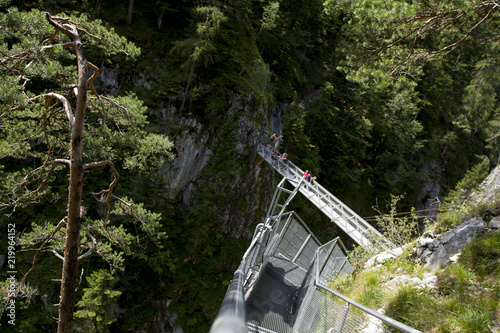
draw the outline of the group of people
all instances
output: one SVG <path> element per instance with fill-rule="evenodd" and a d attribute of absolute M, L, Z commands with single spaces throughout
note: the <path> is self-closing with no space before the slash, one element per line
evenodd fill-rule
<path fill-rule="evenodd" d="M 282 155 L 279 151 L 275 151 L 274 154 L 280 161 L 284 162 L 288 161 L 288 156 L 286 152 L 285 151 Z"/>
<path fill-rule="evenodd" d="M 268 149 L 272 152 L 276 159 L 284 163 L 287 163 L 288 159 L 288 155 L 285 151 L 282 155 L 279 151 L 280 140 L 282 139 L 282 136 L 277 136 L 276 133 L 273 133 L 270 138 L 270 144 L 266 145 Z"/>
<path fill-rule="evenodd" d="M 274 160 L 273 158 L 273 165 L 276 166 L 276 164 L 281 168 L 282 166 L 288 162 L 288 155 L 285 151 L 282 155 L 278 150 L 280 141 L 282 137 L 283 136 L 277 136 L 276 133 L 273 133 L 270 138 L 270 143 L 266 145 L 267 148 L 275 158 Z M 305 170 L 304 174 L 303 174 L 302 178 L 306 180 L 307 182 L 312 183 L 312 181 L 316 180 L 317 177 L 310 174 L 308 170 Z M 277 161 L 283 162 L 281 163 L 277 163 Z"/>
<path fill-rule="evenodd" d="M 303 177 L 306 181 L 310 182 L 313 181 L 317 178 L 316 176 L 312 177 L 312 175 L 308 172 L 310 171 L 306 170 L 305 171 L 303 175 Z"/>

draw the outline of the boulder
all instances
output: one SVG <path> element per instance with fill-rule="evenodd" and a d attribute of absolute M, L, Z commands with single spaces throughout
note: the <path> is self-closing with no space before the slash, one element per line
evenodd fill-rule
<path fill-rule="evenodd" d="M 403 284 L 406 285 L 410 284 L 412 285 L 421 284 L 422 282 L 422 280 L 417 277 L 414 277 L 412 278 L 405 275 L 401 276 L 398 276 L 387 282 L 386 283 L 387 286 L 395 286 L 399 284 Z"/>
<path fill-rule="evenodd" d="M 500 216 L 497 216 L 490 220 L 490 222 L 488 224 L 488 228 L 493 229 L 500 229 Z"/>
<path fill-rule="evenodd" d="M 373 316 L 369 315 L 368 324 L 362 331 L 361 329 L 361 333 L 382 333 L 387 331 L 383 328 L 383 324 L 381 320 Z M 376 311 L 380 313 L 385 315 L 385 311 L 384 309 L 380 309 Z"/>
<path fill-rule="evenodd" d="M 365 263 L 364 267 L 366 268 L 370 268 L 376 265 L 382 264 L 383 262 L 387 260 L 396 258 L 400 256 L 403 252 L 403 247 L 399 247 L 391 250 L 387 250 L 380 253 L 371 258 Z"/>
<path fill-rule="evenodd" d="M 431 232 L 426 232 L 418 242 L 415 250 L 418 260 L 426 267 L 432 269 L 436 269 L 451 262 L 453 257 L 456 261 L 456 255 L 460 253 L 465 245 L 469 243 L 479 234 L 485 231 L 486 225 L 481 217 L 475 217 L 452 229 L 442 234 L 435 235 Z"/>

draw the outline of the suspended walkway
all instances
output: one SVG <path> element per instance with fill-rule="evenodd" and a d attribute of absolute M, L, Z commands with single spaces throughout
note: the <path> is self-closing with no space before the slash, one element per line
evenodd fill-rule
<path fill-rule="evenodd" d="M 367 248 L 386 250 L 395 247 L 383 235 L 323 187 L 315 181 L 307 182 L 303 177 L 304 171 L 297 167 L 290 161 L 283 161 L 274 154 L 274 150 L 269 146 L 265 146 L 259 143 L 255 147 L 255 151 L 291 184 L 296 188 L 308 199 L 360 246 Z"/>
<path fill-rule="evenodd" d="M 338 237 L 331 241 L 322 245 L 299 216 L 294 211 L 287 211 L 289 203 L 299 192 L 306 193 L 312 197 L 317 196 L 318 191 L 306 188 L 312 186 L 297 178 L 285 177 L 278 185 L 267 213 L 265 221 L 257 226 L 250 245 L 243 257 L 240 265 L 234 275 L 218 314 L 209 333 L 244 333 L 248 332 L 283 333 L 296 333 L 319 332 L 331 333 L 352 332 L 375 333 L 388 332 L 388 327 L 410 333 L 422 333 L 353 301 L 328 287 L 329 281 L 336 277 L 351 273 L 352 268 L 346 255 L 346 249 Z M 293 190 L 286 189 L 284 184 L 291 179 L 297 183 Z M 339 213 L 343 208 L 338 207 L 330 210 L 336 212 L 337 220 L 343 217 Z M 289 167 L 284 172 L 295 172 L 299 171 Z M 364 236 L 368 233 L 358 232 Z"/>
<path fill-rule="evenodd" d="M 218 314 L 209 333 L 241 333 L 254 332 L 277 333 L 301 333 L 314 332 L 335 333 L 350 332 L 373 333 L 389 332 L 395 329 L 409 333 L 422 333 L 356 302 L 329 288 L 329 281 L 352 272 L 346 250 L 339 237 L 322 245 L 295 211 L 286 211 L 291 201 L 298 193 L 302 193 L 308 199 L 361 246 L 374 250 L 385 250 L 394 246 L 375 229 L 315 181 L 309 182 L 302 178 L 303 172 L 291 162 L 281 160 L 275 155 L 272 148 L 257 144 L 254 148 L 261 157 L 283 176 L 275 191 L 264 222 L 258 225 L 254 233 L 251 243 L 234 275 Z"/>

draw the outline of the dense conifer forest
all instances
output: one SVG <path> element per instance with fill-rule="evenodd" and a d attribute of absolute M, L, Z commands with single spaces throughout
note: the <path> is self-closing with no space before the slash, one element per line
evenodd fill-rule
<path fill-rule="evenodd" d="M 281 147 L 295 164 L 317 176 L 320 183 L 365 218 L 387 211 L 385 203 L 393 196 L 401 196 L 398 210 L 426 209 L 443 200 L 470 169 L 482 177 L 498 163 L 500 118 L 500 4 L 494 1 L 314 0 L 192 0 L 96 1 L 52 0 L 24 1 L 0 0 L 0 247 L 5 260 L 1 273 L 1 332 L 89 332 L 117 332 L 154 331 L 151 322 L 161 314 L 167 331 L 178 325 L 186 332 L 207 332 L 217 312 L 226 289 L 255 227 L 263 217 L 273 191 L 271 168 L 261 165 L 262 192 L 253 192 L 253 185 L 244 180 L 252 172 L 250 143 L 242 141 L 240 116 L 244 115 L 262 141 L 270 136 L 269 117 L 280 103 L 283 141 Z M 167 174 L 181 152 L 175 141 L 190 129 L 180 119 L 192 121 L 202 128 L 210 154 L 193 183 L 192 196 L 183 201 L 183 190 L 170 188 Z M 331 239 L 341 231 L 299 197 L 293 208 L 313 222 L 310 228 L 322 239 Z M 246 225 L 232 225 L 223 207 L 231 207 L 232 214 L 246 216 L 250 202 L 237 193 L 254 193 L 259 203 Z M 8 324 L 9 271 L 16 271 L 16 326 Z M 15 252 L 15 265 L 8 268 L 11 253 Z M 62 261 L 65 252 L 74 259 Z M 110 84 L 109 73 L 118 73 Z"/>

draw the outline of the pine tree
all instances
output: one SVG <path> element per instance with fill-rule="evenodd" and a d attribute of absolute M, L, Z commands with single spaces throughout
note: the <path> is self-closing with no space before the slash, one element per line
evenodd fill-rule
<path fill-rule="evenodd" d="M 86 16 L 72 17 L 59 17 L 34 10 L 27 13 L 11 8 L 0 14 L 0 35 L 2 54 L 0 71 L 4 79 L 0 84 L 2 92 L 1 114 L 0 155 L 2 159 L 0 205 L 10 218 L 16 218 L 17 211 L 26 212 L 25 206 L 32 204 L 55 204 L 65 216 L 57 222 L 32 223 L 32 232 L 27 232 L 19 238 L 19 244 L 27 250 L 35 251 L 31 266 L 20 283 L 25 283 L 37 262 L 37 254 L 50 251 L 63 260 L 58 325 L 58 332 L 70 332 L 72 326 L 78 265 L 80 261 L 94 254 L 100 254 L 113 268 L 120 268 L 123 253 L 131 254 L 131 244 L 141 245 L 145 238 L 130 235 L 131 230 L 139 230 L 156 244 L 166 235 L 160 231 L 159 214 L 153 214 L 126 198 L 119 198 L 115 194 L 119 173 L 112 159 L 118 160 L 126 169 L 138 171 L 155 169 L 169 158 L 172 145 L 166 137 L 147 132 L 143 104 L 133 96 L 114 98 L 99 95 L 92 84 L 99 73 L 99 68 L 86 59 L 84 48 L 91 48 L 109 56 L 121 53 L 131 57 L 139 56 L 140 50 L 111 30 L 105 29 L 99 21 L 90 22 Z M 86 218 L 89 202 L 86 196 L 94 196 L 108 212 L 101 220 L 95 213 Z M 134 226 L 130 228 L 119 225 L 110 225 L 112 213 L 131 216 Z M 99 173 L 98 168 L 107 168 L 101 179 L 93 177 L 95 184 L 83 178 Z M 69 176 L 69 184 L 66 190 L 60 180 L 61 176 Z M 63 194 L 68 196 L 66 204 L 61 208 Z M 88 185 L 90 192 L 83 192 L 84 183 Z"/>
<path fill-rule="evenodd" d="M 113 311 L 121 292 L 112 289 L 118 280 L 108 271 L 102 269 L 92 273 L 91 275 L 87 277 L 88 288 L 84 288 L 84 294 L 81 299 L 76 305 L 80 309 L 74 313 L 76 320 L 74 332 L 101 333 L 109 332 L 108 326 L 117 320 Z"/>

